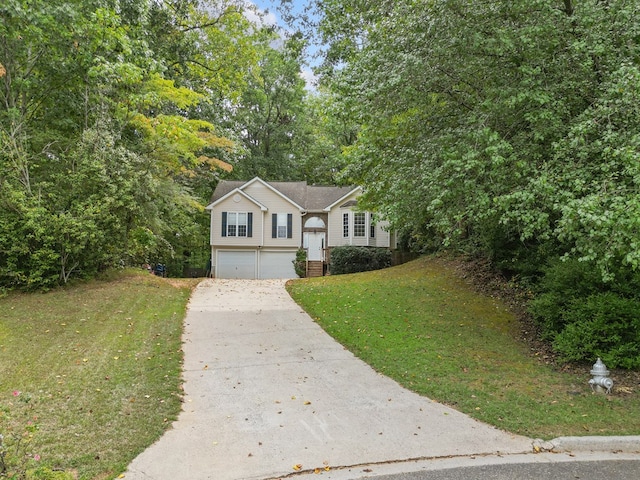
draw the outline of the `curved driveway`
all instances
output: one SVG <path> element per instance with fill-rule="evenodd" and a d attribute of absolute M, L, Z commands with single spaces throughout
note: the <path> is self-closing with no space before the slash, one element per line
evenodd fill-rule
<path fill-rule="evenodd" d="M 185 402 L 179 418 L 162 438 L 133 461 L 125 475 L 127 479 L 152 480 L 239 480 L 277 478 L 317 470 L 318 478 L 329 479 L 353 466 L 363 476 L 376 465 L 424 459 L 528 453 L 532 451 L 532 439 L 511 435 L 476 421 L 456 411 L 406 390 L 390 379 L 377 373 L 333 340 L 288 296 L 282 280 L 245 281 L 216 279 L 203 281 L 192 294 L 185 322 L 184 345 L 184 376 Z"/>

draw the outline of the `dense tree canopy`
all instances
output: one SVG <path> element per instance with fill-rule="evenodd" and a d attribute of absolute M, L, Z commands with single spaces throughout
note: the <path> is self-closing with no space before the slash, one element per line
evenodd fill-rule
<path fill-rule="evenodd" d="M 363 204 L 380 212 L 417 251 L 445 247 L 489 258 L 500 270 L 541 289 L 532 309 L 559 348 L 571 359 L 602 352 L 596 340 L 586 353 L 573 347 L 601 327 L 576 318 L 611 318 L 618 344 L 639 345 L 637 317 L 627 313 L 640 305 L 640 293 L 627 286 L 640 283 L 640 3 L 636 0 L 486 0 L 307 0 L 304 9 L 291 9 L 292 0 L 281 0 L 282 14 L 296 26 L 288 35 L 245 14 L 251 3 L 240 0 L 5 0 L 0 7 L 0 288 L 44 288 L 121 263 L 164 262 L 191 255 L 196 243 L 206 248 L 207 218 L 201 210 L 219 177 L 358 183 L 365 188 Z M 322 41 L 319 85 L 311 94 L 299 75 L 307 46 L 318 39 Z M 624 353 L 640 366 L 640 352 L 630 347 Z"/>
<path fill-rule="evenodd" d="M 637 112 L 639 39 L 636 1 L 580 2 L 544 0 L 507 2 L 433 1 L 375 2 L 348 0 L 322 2 L 318 8 L 325 14 L 319 26 L 329 44 L 325 82 L 350 102 L 344 108 L 355 109 L 361 129 L 357 143 L 347 151 L 351 161 L 350 174 L 368 188 L 369 201 L 386 209 L 397 226 L 437 236 L 443 242 L 469 243 L 491 255 L 511 254 L 513 243 L 529 250 L 551 244 L 561 252 L 597 263 L 605 276 L 613 264 L 638 265 L 637 220 L 638 117 Z M 510 243 L 509 252 L 501 252 L 495 241 Z"/>
<path fill-rule="evenodd" d="M 328 0 L 315 3 L 320 33 L 327 46 L 322 81 L 359 126 L 357 140 L 344 151 L 349 163 L 346 177 L 365 186 L 367 203 L 385 213 L 397 228 L 406 232 L 417 248 L 449 246 L 489 257 L 501 269 L 535 281 L 550 263 L 557 275 L 556 259 L 564 259 L 566 268 L 575 273 L 574 261 L 582 262 L 598 281 L 579 295 L 612 290 L 625 298 L 638 296 L 621 287 L 640 266 L 640 118 L 637 104 L 640 93 L 640 3 L 628 0 L 589 1 L 557 0 L 531 0 L 471 2 L 463 0 L 412 1 Z M 605 309 L 613 322 L 617 317 L 610 301 Z M 626 315 L 627 337 L 637 343 Z M 572 314 L 568 314 L 554 326 L 558 331 Z M 640 351 L 634 351 L 635 364 L 640 365 Z"/>
<path fill-rule="evenodd" d="M 270 43 L 275 38 L 261 25 L 247 19 L 248 3 L 237 0 L 184 1 L 122 0 L 7 0 L 0 7 L 0 288 L 40 288 L 62 283 L 77 275 L 88 276 L 112 265 L 149 262 L 169 262 L 189 254 L 193 246 L 206 246 L 208 224 L 203 209 L 220 174 L 226 174 L 243 158 L 239 130 L 228 130 L 225 121 L 238 111 L 238 106 L 259 78 L 270 78 L 270 63 L 264 60 L 287 56 Z M 288 64 L 287 78 L 296 81 L 300 66 L 293 57 Z M 246 121 L 241 128 L 254 134 L 252 124 Z"/>
<path fill-rule="evenodd" d="M 249 84 L 238 101 L 238 105 L 232 119 L 234 129 L 240 132 L 241 141 L 246 150 L 246 156 L 236 165 L 235 174 L 237 178 L 251 178 L 259 176 L 273 180 L 290 180 L 300 176 L 300 159 L 295 156 L 292 143 L 302 134 L 305 116 L 304 106 L 305 90 L 304 80 L 300 77 L 301 50 L 302 46 L 298 37 L 291 37 L 278 49 L 267 48 L 258 63 L 260 67 L 259 74 L 249 79 Z M 267 40 L 279 41 L 274 32 Z"/>

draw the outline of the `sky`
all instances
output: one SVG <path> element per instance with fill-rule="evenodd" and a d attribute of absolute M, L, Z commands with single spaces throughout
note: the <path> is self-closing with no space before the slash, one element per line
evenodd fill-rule
<path fill-rule="evenodd" d="M 265 19 L 265 23 L 279 25 L 285 27 L 283 23 L 277 13 L 278 0 L 250 0 L 250 2 L 257 6 L 260 10 L 264 12 L 268 11 L 269 13 Z"/>
<path fill-rule="evenodd" d="M 286 30 L 288 30 L 288 26 L 283 22 L 278 11 L 278 8 L 280 4 L 280 0 L 249 0 L 263 12 L 269 12 L 264 19 L 265 23 L 277 25 Z M 309 66 L 303 67 L 302 76 L 305 80 L 309 88 L 312 89 L 316 78 Z M 294 11 L 302 11 L 303 8 L 307 0 L 293 0 L 291 4 Z M 313 65 L 317 62 L 312 59 L 307 60 Z"/>

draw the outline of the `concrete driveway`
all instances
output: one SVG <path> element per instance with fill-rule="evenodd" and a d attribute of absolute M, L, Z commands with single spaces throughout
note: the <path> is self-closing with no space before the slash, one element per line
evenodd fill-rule
<path fill-rule="evenodd" d="M 163 437 L 131 463 L 124 478 L 144 480 L 227 480 L 272 479 L 315 472 L 323 479 L 337 478 L 352 469 L 362 476 L 382 465 L 439 458 L 517 455 L 532 452 L 532 439 L 512 435 L 473 420 L 457 411 L 405 390 L 392 380 L 377 373 L 328 336 L 288 295 L 281 280 L 246 281 L 217 279 L 203 281 L 193 293 L 185 322 L 184 345 L 184 374 L 185 404 L 179 418 Z"/>

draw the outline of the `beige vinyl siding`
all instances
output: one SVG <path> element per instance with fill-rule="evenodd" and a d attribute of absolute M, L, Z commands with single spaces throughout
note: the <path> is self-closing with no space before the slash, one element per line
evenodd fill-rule
<path fill-rule="evenodd" d="M 348 211 L 348 210 L 336 207 L 331 210 L 328 216 L 327 229 L 328 236 L 327 241 L 327 245 L 331 247 L 349 244 L 349 238 L 343 238 L 343 219 L 342 214 Z"/>
<path fill-rule="evenodd" d="M 330 211 L 328 217 L 328 247 L 348 245 L 365 246 L 390 247 L 390 232 L 383 230 L 389 223 L 381 221 L 376 222 L 374 238 L 370 236 L 370 213 L 365 214 L 365 237 L 356 237 L 354 234 L 354 210 L 350 207 L 340 208 L 340 205 L 336 205 Z M 343 237 L 343 214 L 349 214 L 349 237 Z M 344 199 L 341 204 L 347 203 L 350 200 L 357 198 L 358 192 L 352 196 Z"/>
<path fill-rule="evenodd" d="M 259 206 L 242 195 L 238 195 L 239 201 L 234 201 L 234 196 L 230 197 L 213 208 L 211 218 L 211 244 L 218 246 L 256 246 L 261 245 L 262 240 L 263 220 L 263 215 Z M 239 237 L 235 236 L 231 237 L 222 237 L 222 216 L 223 212 L 240 212 L 253 213 L 252 232 L 252 237 Z"/>
<path fill-rule="evenodd" d="M 260 203 L 268 207 L 268 211 L 264 212 L 264 241 L 263 246 L 268 247 L 299 247 L 301 244 L 302 220 L 300 211 L 296 206 L 261 183 L 255 182 L 243 190 L 246 194 Z M 292 214 L 292 238 L 272 238 L 272 214 Z"/>
<path fill-rule="evenodd" d="M 357 193 L 343 199 L 329 211 L 327 226 L 328 233 L 327 240 L 328 247 L 347 245 L 351 244 L 351 239 L 353 235 L 353 221 L 351 208 L 342 208 L 339 206 L 357 198 Z M 349 237 L 343 237 L 343 213 L 349 213 Z"/>
<path fill-rule="evenodd" d="M 378 221 L 375 226 L 375 237 L 370 239 L 370 246 L 383 247 L 390 247 L 390 232 L 383 229 L 389 222 L 384 222 Z"/>
<path fill-rule="evenodd" d="M 368 218 L 366 218 L 364 237 L 356 237 L 354 234 L 354 211 L 350 208 L 345 208 L 335 207 L 329 215 L 328 233 L 329 237 L 328 246 L 335 246 L 351 245 L 360 246 L 369 246 L 369 244 Z M 349 214 L 349 236 L 344 238 L 343 234 L 343 214 Z"/>

